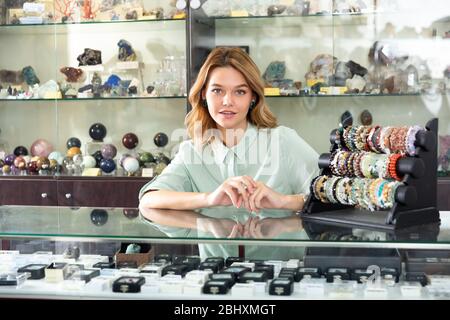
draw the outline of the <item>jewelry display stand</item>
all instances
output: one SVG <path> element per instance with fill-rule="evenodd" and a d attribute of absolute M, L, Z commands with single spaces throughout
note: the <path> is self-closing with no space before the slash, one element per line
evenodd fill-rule
<path fill-rule="evenodd" d="M 300 213 L 303 221 L 316 221 L 335 225 L 354 226 L 386 230 L 390 230 L 440 222 L 439 213 L 437 206 L 437 143 L 438 119 L 434 118 L 427 123 L 424 130 L 420 130 L 416 135 L 416 155 L 412 157 L 402 157 L 396 164 L 396 172 L 403 176 L 403 186 L 398 187 L 395 196 L 395 202 L 391 210 L 383 210 L 373 211 L 356 208 L 354 206 L 321 202 L 311 193 L 305 203 L 304 210 Z M 332 175 L 330 167 L 331 153 L 325 153 L 319 159 L 320 175 Z M 336 143 L 336 128 L 330 134 L 331 145 L 330 152 L 334 152 L 338 147 Z"/>

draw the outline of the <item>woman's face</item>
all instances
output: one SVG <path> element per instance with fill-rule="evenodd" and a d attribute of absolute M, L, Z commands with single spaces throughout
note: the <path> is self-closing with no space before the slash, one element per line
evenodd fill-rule
<path fill-rule="evenodd" d="M 250 87 L 242 74 L 232 67 L 217 67 L 209 74 L 209 80 L 203 93 L 203 99 L 206 99 L 209 113 L 216 123 L 219 129 L 246 129 L 247 123 L 247 115 L 252 99 L 254 99 L 254 95 Z"/>

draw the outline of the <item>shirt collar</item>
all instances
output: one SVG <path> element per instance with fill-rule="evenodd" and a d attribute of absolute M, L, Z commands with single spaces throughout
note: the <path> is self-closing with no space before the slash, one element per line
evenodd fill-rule
<path fill-rule="evenodd" d="M 216 138 L 211 142 L 211 147 L 213 151 L 216 163 L 223 163 L 228 153 L 231 151 L 237 156 L 239 160 L 243 161 L 247 158 L 246 153 L 247 151 L 254 142 L 257 136 L 257 129 L 252 123 L 248 123 L 246 131 L 244 135 L 236 146 L 229 148 L 223 144 L 223 143 L 220 139 Z"/>

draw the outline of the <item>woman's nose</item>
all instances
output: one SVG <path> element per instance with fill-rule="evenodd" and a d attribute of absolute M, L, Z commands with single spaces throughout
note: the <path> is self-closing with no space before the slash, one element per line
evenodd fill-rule
<path fill-rule="evenodd" d="M 229 106 L 233 106 L 233 103 L 232 94 L 228 92 L 228 93 L 225 94 L 223 98 L 223 105 Z"/>

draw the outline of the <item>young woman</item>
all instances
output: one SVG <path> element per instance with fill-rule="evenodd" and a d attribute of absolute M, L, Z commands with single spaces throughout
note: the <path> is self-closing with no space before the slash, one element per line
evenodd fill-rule
<path fill-rule="evenodd" d="M 258 67 L 245 52 L 238 48 L 216 48 L 210 54 L 202 67 L 189 95 L 189 99 L 192 109 L 186 117 L 185 123 L 191 140 L 182 143 L 178 152 L 174 159 L 162 174 L 144 186 L 139 195 L 141 212 L 147 219 L 175 226 L 180 222 L 174 224 L 159 215 L 153 217 L 150 209 L 164 209 L 189 210 L 219 206 L 232 206 L 256 213 L 263 209 L 282 209 L 294 211 L 301 210 L 304 204 L 305 196 L 309 191 L 310 180 L 318 173 L 317 154 L 294 130 L 277 125 L 277 120 L 266 104 L 264 94 L 264 86 Z M 185 225 L 189 225 L 189 218 L 186 217 Z"/>

